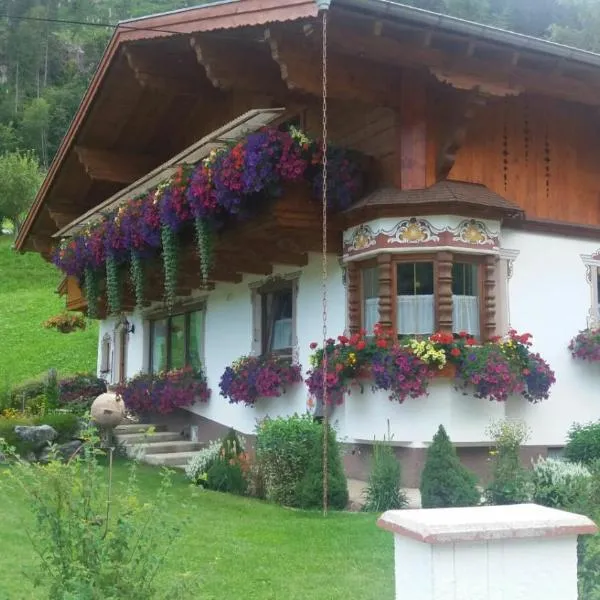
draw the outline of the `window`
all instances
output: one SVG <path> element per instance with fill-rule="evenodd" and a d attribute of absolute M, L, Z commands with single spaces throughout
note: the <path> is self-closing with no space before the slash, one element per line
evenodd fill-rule
<path fill-rule="evenodd" d="M 480 271 L 481 269 L 479 264 L 475 263 L 454 262 L 452 266 L 452 290 L 453 312 L 453 333 L 466 332 L 477 338 L 480 337 L 480 294 L 479 289 Z"/>
<path fill-rule="evenodd" d="M 155 373 L 166 370 L 178 369 L 188 365 L 196 370 L 200 369 L 203 352 L 204 318 L 204 308 L 191 311 L 167 317 L 156 319 L 150 321 L 150 371 Z"/>
<path fill-rule="evenodd" d="M 435 329 L 434 288 L 434 262 L 402 262 L 397 265 L 397 304 L 396 308 L 397 322 L 397 330 L 399 335 L 428 335 L 434 333 Z"/>
<path fill-rule="evenodd" d="M 111 337 L 109 334 L 105 334 L 102 339 L 101 344 L 100 376 L 104 376 L 108 375 L 111 371 Z"/>
<path fill-rule="evenodd" d="M 262 354 L 283 354 L 291 356 L 293 344 L 293 289 L 292 282 L 286 282 L 276 289 L 261 292 L 262 330 Z"/>
<path fill-rule="evenodd" d="M 386 254 L 379 255 L 376 266 L 369 262 L 354 264 L 353 269 L 357 274 L 351 287 L 358 291 L 349 299 L 350 321 L 351 331 L 362 327 L 370 333 L 375 323 L 380 322 L 390 324 L 400 336 L 429 335 L 438 330 L 456 333 L 464 331 L 478 338 L 486 339 L 495 333 L 494 312 L 496 256 L 478 256 L 446 252 L 433 254 L 392 255 Z M 489 308 L 485 314 L 482 310 L 483 305 Z M 484 297 L 488 298 L 484 304 Z"/>
<path fill-rule="evenodd" d="M 267 283 L 260 285 L 252 285 L 254 338 L 252 351 L 256 355 L 263 355 L 274 354 L 291 358 L 296 344 L 296 311 L 297 277 L 277 277 Z"/>

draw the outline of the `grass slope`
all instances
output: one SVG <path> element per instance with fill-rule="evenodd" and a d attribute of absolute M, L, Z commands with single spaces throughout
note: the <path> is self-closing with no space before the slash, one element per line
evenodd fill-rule
<path fill-rule="evenodd" d="M 96 370 L 97 326 L 94 322 L 86 331 L 66 335 L 42 328 L 42 324 L 47 318 L 64 311 L 64 298 L 59 298 L 55 292 L 60 280 L 59 272 L 38 255 L 31 253 L 20 255 L 12 250 L 12 238 L 0 235 L 0 388 L 17 384 L 24 380 L 39 376 L 51 368 L 56 368 L 60 374 L 65 375 L 77 372 Z"/>
<path fill-rule="evenodd" d="M 193 598 L 199 600 L 243 599 L 248 600 L 390 600 L 394 597 L 393 548 L 392 535 L 377 528 L 375 515 L 356 513 L 331 513 L 325 518 L 321 514 L 287 509 L 254 500 L 200 490 L 189 485 L 181 474 L 176 474 L 171 491 L 171 514 L 187 521 L 183 534 L 171 551 L 168 566 L 160 579 L 168 581 L 185 573 L 200 575 L 200 586 Z M 32 600 L 44 597 L 24 576 L 35 562 L 24 524 L 32 523 L 23 498 L 6 494 L 0 524 L 0 598 L 10 600 Z M 160 482 L 158 470 L 141 466 L 138 476 L 142 500 L 152 502 Z M 127 473 L 125 464 L 117 461 L 115 469 L 115 494 L 124 492 Z"/>

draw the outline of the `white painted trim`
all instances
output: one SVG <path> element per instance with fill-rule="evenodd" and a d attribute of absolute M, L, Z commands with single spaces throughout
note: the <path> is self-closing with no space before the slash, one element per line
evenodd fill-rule
<path fill-rule="evenodd" d="M 379 248 L 367 251 L 357 255 L 344 255 L 342 259 L 343 263 L 357 262 L 365 260 L 379 254 L 387 253 L 391 254 L 422 253 L 429 253 L 443 251 L 450 251 L 457 254 L 484 255 L 499 255 L 499 249 L 486 249 L 468 248 L 444 245 L 446 246 L 411 247 L 393 248 Z"/>

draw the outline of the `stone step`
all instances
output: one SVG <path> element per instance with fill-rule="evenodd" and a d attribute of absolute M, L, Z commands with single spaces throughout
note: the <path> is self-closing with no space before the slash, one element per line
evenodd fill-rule
<path fill-rule="evenodd" d="M 137 444 L 129 444 L 127 447 L 127 453 L 129 457 L 137 456 L 149 453 L 154 454 L 189 452 L 200 451 L 204 446 L 204 444 L 185 440 L 175 441 L 164 441 L 154 442 L 150 440 L 148 442 Z"/>
<path fill-rule="evenodd" d="M 114 431 L 115 435 L 143 433 L 151 429 L 157 432 L 164 431 L 167 429 L 165 425 L 142 424 L 140 423 L 131 423 L 129 424 L 123 424 L 116 427 Z"/>
<path fill-rule="evenodd" d="M 149 434 L 142 433 L 126 434 L 119 434 L 115 437 L 119 443 L 125 445 L 129 445 L 143 443 L 152 443 L 178 441 L 185 441 L 180 433 L 164 431 L 165 432 L 156 432 Z"/>
<path fill-rule="evenodd" d="M 181 468 L 187 464 L 188 462 L 198 452 L 190 451 L 185 452 L 175 452 L 167 453 L 147 454 L 140 460 L 148 464 L 159 466 L 166 466 L 176 468 Z"/>

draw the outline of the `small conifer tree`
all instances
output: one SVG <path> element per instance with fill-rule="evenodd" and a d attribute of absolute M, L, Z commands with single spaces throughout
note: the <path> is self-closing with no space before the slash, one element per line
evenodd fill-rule
<path fill-rule="evenodd" d="M 455 448 L 442 425 L 441 424 L 428 450 L 425 465 L 422 473 L 420 489 L 423 508 L 461 507 L 478 505 L 481 499 L 480 494 L 476 486 L 476 478 L 460 461 Z"/>

